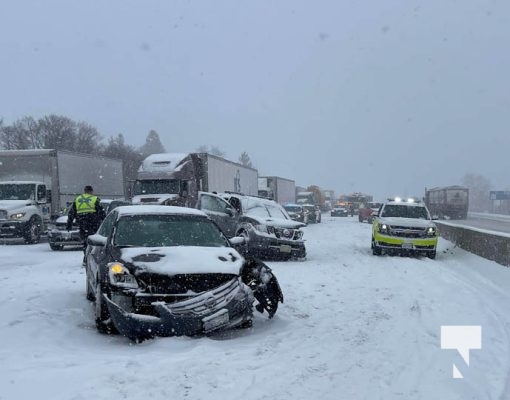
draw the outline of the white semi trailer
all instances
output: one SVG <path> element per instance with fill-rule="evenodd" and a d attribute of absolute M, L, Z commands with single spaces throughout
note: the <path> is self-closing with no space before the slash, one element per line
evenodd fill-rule
<path fill-rule="evenodd" d="M 228 191 L 250 195 L 257 195 L 257 188 L 258 170 L 206 153 L 162 153 L 148 156 L 142 163 L 132 190 L 132 204 L 159 204 L 195 207 L 198 197 L 198 192 L 224 192 Z"/>
<path fill-rule="evenodd" d="M 61 211 L 72 201 L 76 195 L 82 193 L 84 185 L 92 185 L 96 194 L 103 198 L 124 198 L 124 183 L 122 161 L 98 156 L 88 155 L 50 149 L 40 150 L 8 150 L 0 151 L 0 238 L 23 238 L 28 243 L 37 243 L 50 221 L 58 216 Z"/>
<path fill-rule="evenodd" d="M 288 179 L 275 176 L 270 176 L 268 177 L 259 177 L 258 182 L 258 196 L 265 197 L 271 199 L 282 205 L 296 202 L 296 190 L 295 181 Z"/>

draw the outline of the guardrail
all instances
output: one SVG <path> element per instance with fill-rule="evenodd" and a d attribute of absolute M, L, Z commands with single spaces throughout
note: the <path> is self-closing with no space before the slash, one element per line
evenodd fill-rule
<path fill-rule="evenodd" d="M 502 214 L 481 213 L 479 212 L 469 212 L 468 215 L 469 218 L 478 218 L 491 220 L 500 221 L 510 221 L 510 215 Z"/>
<path fill-rule="evenodd" d="M 510 266 L 510 235 L 506 234 L 478 229 L 441 221 L 436 221 L 439 229 L 440 235 L 446 239 L 451 241 L 463 249 L 480 256 L 498 263 L 505 266 Z"/>

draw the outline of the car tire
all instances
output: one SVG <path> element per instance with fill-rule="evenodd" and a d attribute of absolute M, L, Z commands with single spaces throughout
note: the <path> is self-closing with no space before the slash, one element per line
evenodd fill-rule
<path fill-rule="evenodd" d="M 427 253 L 427 257 L 430 259 L 435 259 L 436 257 L 436 251 L 432 251 L 434 252 L 429 252 Z"/>
<path fill-rule="evenodd" d="M 41 235 L 41 220 L 38 218 L 34 216 L 35 217 L 32 217 L 27 225 L 26 229 L 24 233 L 24 239 L 25 243 L 30 244 L 34 244 L 39 243 Z"/>
<path fill-rule="evenodd" d="M 92 290 L 88 276 L 87 271 L 86 274 L 86 299 L 90 301 L 94 301 L 97 299 L 92 291 Z"/>
<path fill-rule="evenodd" d="M 59 251 L 63 250 L 64 246 L 62 245 L 56 244 L 52 244 L 50 243 L 49 245 L 51 250 L 55 251 Z"/>
<path fill-rule="evenodd" d="M 375 241 L 372 237 L 372 245 L 371 243 L 372 253 L 373 255 L 380 256 L 382 253 L 382 249 L 378 246 L 375 243 Z"/>
<path fill-rule="evenodd" d="M 95 313 L 95 321 L 96 327 L 99 333 L 105 334 L 109 334 L 116 333 L 116 329 L 111 321 L 111 317 L 106 304 L 103 298 L 103 291 L 99 282 L 96 287 Z"/>

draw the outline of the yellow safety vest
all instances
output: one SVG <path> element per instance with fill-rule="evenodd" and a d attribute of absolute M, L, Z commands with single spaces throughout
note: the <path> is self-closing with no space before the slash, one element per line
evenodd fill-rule
<path fill-rule="evenodd" d="M 86 194 L 80 194 L 75 200 L 75 205 L 77 214 L 93 213 L 96 212 L 96 206 L 97 196 Z"/>

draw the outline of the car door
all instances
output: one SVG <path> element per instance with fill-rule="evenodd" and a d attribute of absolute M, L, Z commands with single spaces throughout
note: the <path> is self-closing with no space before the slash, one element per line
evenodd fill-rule
<path fill-rule="evenodd" d="M 101 264 L 106 258 L 106 246 L 96 246 L 88 245 L 87 250 L 87 277 L 93 284 L 93 288 L 95 288 L 97 283 L 96 279 L 99 275 L 99 269 Z M 108 238 L 111 236 L 117 216 L 117 212 L 114 210 L 106 216 L 96 234 Z"/>
<path fill-rule="evenodd" d="M 237 223 L 237 213 L 228 202 L 219 196 L 211 193 L 199 192 L 198 199 L 197 208 L 207 214 L 220 228 L 226 236 L 230 238 L 234 236 Z"/>

